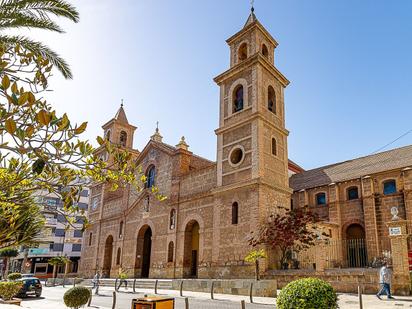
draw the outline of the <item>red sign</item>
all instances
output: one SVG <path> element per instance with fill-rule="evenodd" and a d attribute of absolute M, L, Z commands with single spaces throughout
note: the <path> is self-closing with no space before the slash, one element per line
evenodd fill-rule
<path fill-rule="evenodd" d="M 412 271 L 412 251 L 410 251 L 408 252 L 409 266 L 409 271 Z"/>

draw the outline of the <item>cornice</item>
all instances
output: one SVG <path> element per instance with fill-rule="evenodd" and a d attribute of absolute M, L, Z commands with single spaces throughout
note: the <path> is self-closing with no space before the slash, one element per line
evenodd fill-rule
<path fill-rule="evenodd" d="M 226 126 L 221 127 L 215 130 L 216 135 L 225 133 L 226 132 L 242 126 L 249 122 L 253 121 L 253 120 L 257 119 L 261 120 L 277 131 L 288 136 L 289 135 L 289 131 L 287 129 L 281 128 L 278 127 L 271 122 L 262 115 L 257 111 L 252 114 L 246 118 L 234 124 Z"/>
<path fill-rule="evenodd" d="M 278 43 L 259 21 L 255 21 L 232 36 L 226 40 L 227 44 L 231 45 L 230 44 L 234 41 L 240 37 L 252 31 L 256 28 L 258 28 L 264 35 L 274 46 L 276 48 L 278 45 Z"/>
<path fill-rule="evenodd" d="M 227 79 L 232 77 L 237 74 L 257 64 L 261 65 L 276 77 L 279 82 L 286 88 L 290 83 L 290 81 L 274 66 L 267 61 L 260 53 L 256 53 L 256 54 L 241 62 L 214 78 L 214 81 L 219 85 Z"/>

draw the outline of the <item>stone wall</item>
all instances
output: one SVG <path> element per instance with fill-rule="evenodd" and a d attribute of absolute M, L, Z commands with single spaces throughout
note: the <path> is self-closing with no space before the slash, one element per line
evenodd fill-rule
<path fill-rule="evenodd" d="M 226 294 L 235 295 L 250 295 L 250 285 L 253 284 L 253 296 L 260 297 L 277 297 L 277 284 L 276 280 L 260 280 L 260 281 L 244 279 L 245 280 L 183 280 L 183 291 L 189 291 L 210 293 L 211 291 L 212 281 L 214 285 L 214 293 Z M 173 280 L 172 284 L 172 288 L 176 290 L 180 289 L 181 280 Z"/>
<path fill-rule="evenodd" d="M 376 294 L 379 288 L 379 269 L 336 269 L 334 270 L 326 270 L 323 272 L 304 270 L 271 271 L 267 278 L 273 279 L 277 280 L 278 288 L 283 288 L 290 282 L 301 278 L 312 277 L 318 278 L 329 282 L 337 292 L 348 293 L 356 293 L 359 285 L 363 287 L 365 293 L 374 293 Z"/>

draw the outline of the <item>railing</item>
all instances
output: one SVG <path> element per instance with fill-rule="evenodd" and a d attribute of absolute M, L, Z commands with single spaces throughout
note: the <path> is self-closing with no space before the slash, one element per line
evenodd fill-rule
<path fill-rule="evenodd" d="M 316 265 L 316 257 L 320 250 L 319 246 L 325 246 L 321 250 L 325 250 L 326 268 L 332 269 L 335 268 L 362 268 L 370 266 L 375 267 L 379 266 L 372 263 L 373 257 L 368 257 L 367 246 L 365 239 L 352 239 L 348 240 L 330 240 L 323 244 L 314 246 L 295 255 L 296 262 L 295 263 L 301 269 L 315 269 Z M 390 248 L 388 248 L 387 242 L 382 242 L 381 246 L 382 252 L 382 256 L 390 257 Z"/>

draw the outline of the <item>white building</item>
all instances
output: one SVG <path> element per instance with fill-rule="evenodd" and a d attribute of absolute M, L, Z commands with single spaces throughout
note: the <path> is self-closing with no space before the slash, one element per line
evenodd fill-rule
<path fill-rule="evenodd" d="M 63 204 L 60 198 L 53 194 L 40 194 L 36 199 L 41 208 L 46 220 L 45 226 L 42 232 L 39 236 L 39 243 L 37 247 L 26 248 L 22 247 L 19 256 L 12 260 L 12 266 L 11 270 L 26 273 L 33 273 L 40 278 L 52 277 L 53 266 L 49 265 L 48 261 L 51 257 L 58 256 L 67 256 L 71 261 L 69 268 L 69 273 L 77 273 L 79 261 L 81 257 L 83 217 L 87 215 L 89 199 L 89 189 L 85 188 L 80 194 L 80 198 L 78 204 L 80 210 L 84 210 L 84 214 L 79 213 L 75 215 L 76 223 L 72 226 L 68 224 L 66 218 L 62 212 L 62 208 Z M 58 269 L 58 273 L 64 273 L 64 267 Z"/>

